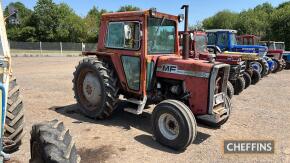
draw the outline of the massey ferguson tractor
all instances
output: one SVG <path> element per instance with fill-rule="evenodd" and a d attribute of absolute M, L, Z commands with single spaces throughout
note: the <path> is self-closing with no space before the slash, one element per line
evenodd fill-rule
<path fill-rule="evenodd" d="M 184 16 L 175 16 L 158 12 L 154 9 L 143 11 L 112 13 L 102 14 L 101 21 L 98 44 L 98 50 L 95 52 L 84 52 L 83 54 L 88 57 L 82 60 L 76 68 L 73 81 L 75 97 L 79 105 L 79 109 L 87 116 L 94 119 L 102 119 L 110 117 L 116 108 L 118 104 L 119 95 L 123 95 L 124 99 L 136 107 L 132 107 L 124 108 L 125 111 L 138 115 L 142 113 L 146 105 L 153 104 L 157 104 L 152 113 L 152 122 L 153 134 L 156 140 L 162 144 L 176 150 L 183 150 L 192 143 L 195 138 L 197 133 L 196 118 L 212 124 L 220 126 L 226 122 L 229 118 L 231 110 L 231 104 L 229 99 L 226 94 L 226 90 L 230 67 L 226 64 L 220 63 L 213 63 L 206 61 L 189 58 L 188 6 L 184 5 L 181 9 L 185 9 L 185 28 L 183 36 L 184 45 L 182 56 L 180 54 L 180 49 L 178 37 L 178 23 L 181 22 Z"/>
<path fill-rule="evenodd" d="M 230 54 L 251 55 L 258 55 L 258 59 L 252 60 L 247 60 L 247 61 L 250 66 L 251 67 L 259 72 L 260 72 L 261 77 L 263 77 L 267 75 L 271 72 L 272 68 L 273 62 L 270 58 L 266 57 L 267 52 L 268 48 L 264 46 L 252 45 L 238 45 L 236 38 L 237 31 L 235 30 L 223 29 L 214 29 L 212 30 L 206 30 L 206 31 L 208 35 L 209 45 L 219 47 L 223 52 L 225 51 L 230 52 Z"/>
<path fill-rule="evenodd" d="M 230 99 L 234 94 L 237 95 L 239 94 L 246 88 L 251 84 L 251 78 L 250 73 L 246 72 L 245 70 L 246 66 L 244 61 L 241 60 L 241 56 L 239 55 L 233 55 L 218 53 L 217 50 L 219 49 L 212 49 L 214 50 L 216 55 L 210 53 L 207 47 L 207 35 L 205 32 L 201 31 L 190 31 L 190 39 L 189 43 L 190 53 L 190 57 L 195 59 L 199 59 L 211 61 L 215 60 L 216 61 L 225 63 L 230 65 L 230 70 L 229 81 L 227 84 L 227 94 Z M 183 32 L 179 32 L 180 40 L 180 45 L 182 45 L 182 38 Z"/>
<path fill-rule="evenodd" d="M 285 46 L 283 42 L 265 41 L 260 41 L 260 37 L 253 35 L 242 35 L 237 37 L 238 41 L 239 39 L 239 44 L 244 45 L 259 45 L 266 46 L 268 47 L 268 51 L 266 56 L 272 59 L 273 61 L 273 66 L 272 73 L 275 73 L 281 71 L 286 67 L 286 63 L 284 59 L 283 58 L 283 54 L 288 52 L 285 52 Z"/>
<path fill-rule="evenodd" d="M 20 97 L 20 89 L 16 82 L 16 78 L 12 76 L 11 58 L 9 45 L 8 42 L 5 25 L 5 20 L 15 17 L 16 19 L 17 10 L 10 10 L 8 16 L 4 18 L 2 9 L 2 5 L 0 2 L 0 75 L 0 107 L 1 105 L 0 114 L 0 142 L 0 163 L 10 160 L 10 154 L 18 150 L 19 146 L 21 145 L 24 134 L 24 114 L 23 103 Z M 79 163 L 80 159 L 71 136 L 68 130 L 65 130 L 63 123 L 56 120 L 48 122 L 45 122 L 33 125 L 31 133 L 31 139 L 30 144 L 31 156 L 30 163 L 48 163 L 52 162 L 59 163 Z"/>

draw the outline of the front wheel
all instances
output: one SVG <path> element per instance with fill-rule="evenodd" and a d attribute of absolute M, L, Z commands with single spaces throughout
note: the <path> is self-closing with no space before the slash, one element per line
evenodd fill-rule
<path fill-rule="evenodd" d="M 253 70 L 252 77 L 251 76 L 252 81 L 252 85 L 254 85 L 258 83 L 261 79 L 261 75 L 257 70 Z"/>
<path fill-rule="evenodd" d="M 243 77 L 238 77 L 235 82 L 234 85 L 234 93 L 235 95 L 239 95 L 245 88 L 245 81 Z"/>
<path fill-rule="evenodd" d="M 248 72 L 244 72 L 243 77 L 245 81 L 245 89 L 249 87 L 251 85 L 252 81 L 250 74 Z"/>
<path fill-rule="evenodd" d="M 234 93 L 234 88 L 231 82 L 228 81 L 227 84 L 227 94 L 230 99 L 233 97 Z"/>
<path fill-rule="evenodd" d="M 179 101 L 173 100 L 165 100 L 157 105 L 154 109 L 152 115 L 152 120 L 153 134 L 157 141 L 162 144 L 176 150 L 184 150 L 192 143 L 195 138 L 197 133 L 196 126 L 196 121 L 193 114 L 187 106 L 183 103 Z"/>

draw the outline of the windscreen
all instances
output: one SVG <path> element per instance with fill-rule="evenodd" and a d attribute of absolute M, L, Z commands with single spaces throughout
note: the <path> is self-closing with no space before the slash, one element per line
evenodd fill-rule
<path fill-rule="evenodd" d="M 148 54 L 170 54 L 175 52 L 176 26 L 174 21 L 162 18 L 154 18 L 150 17 L 148 20 Z"/>

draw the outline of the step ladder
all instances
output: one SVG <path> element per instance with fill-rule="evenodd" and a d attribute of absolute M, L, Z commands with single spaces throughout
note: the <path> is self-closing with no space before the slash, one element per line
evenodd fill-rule
<path fill-rule="evenodd" d="M 137 115 L 139 115 L 143 113 L 144 108 L 147 101 L 147 96 L 144 96 L 143 100 L 132 99 L 128 99 L 125 101 L 138 105 L 137 109 L 135 108 L 124 108 L 124 111 Z"/>

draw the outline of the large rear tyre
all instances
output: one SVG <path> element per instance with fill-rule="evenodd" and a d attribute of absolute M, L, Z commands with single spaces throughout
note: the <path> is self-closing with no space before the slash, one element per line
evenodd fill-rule
<path fill-rule="evenodd" d="M 84 58 L 79 64 L 76 68 L 76 70 L 74 73 L 73 85 L 74 85 L 73 89 L 75 94 L 75 97 L 79 105 L 80 110 L 87 116 L 91 118 L 95 118 L 102 119 L 106 118 L 112 115 L 113 111 L 115 110 L 118 98 L 117 78 L 113 67 L 108 63 L 100 61 L 96 58 Z"/>
<path fill-rule="evenodd" d="M 239 95 L 245 88 L 245 81 L 243 77 L 238 77 L 234 84 L 234 93 L 235 95 Z"/>
<path fill-rule="evenodd" d="M 15 76 L 10 79 L 8 97 L 6 115 L 4 130 L 4 137 L 8 138 L 8 139 L 13 141 L 13 145 L 4 145 L 3 147 L 3 151 L 7 153 L 9 153 L 13 152 L 17 150 L 21 144 L 22 139 L 25 133 L 24 130 L 24 109 L 22 100 L 20 94 L 20 88 L 17 83 Z"/>
<path fill-rule="evenodd" d="M 63 123 L 56 120 L 48 122 L 33 125 L 31 133 L 30 147 L 31 155 L 30 163 L 80 163 L 80 157 L 77 153 L 77 150 L 70 134 L 69 130 L 65 130 Z"/>
<path fill-rule="evenodd" d="M 252 81 L 250 74 L 248 72 L 244 72 L 243 77 L 245 81 L 245 89 L 249 87 L 251 85 Z"/>
<path fill-rule="evenodd" d="M 253 70 L 253 73 L 251 78 L 252 80 L 252 85 L 254 85 L 258 83 L 261 79 L 261 75 L 260 74 L 257 70 Z"/>
<path fill-rule="evenodd" d="M 234 88 L 231 82 L 228 81 L 227 84 L 227 94 L 230 99 L 233 97 L 234 93 Z"/>
<path fill-rule="evenodd" d="M 161 144 L 169 147 L 176 150 L 185 150 L 193 142 L 195 138 L 197 133 L 196 126 L 196 121 L 193 114 L 187 106 L 183 103 L 179 101 L 173 100 L 165 100 L 157 105 L 154 109 L 152 115 L 152 120 L 153 134 L 157 141 Z"/>

